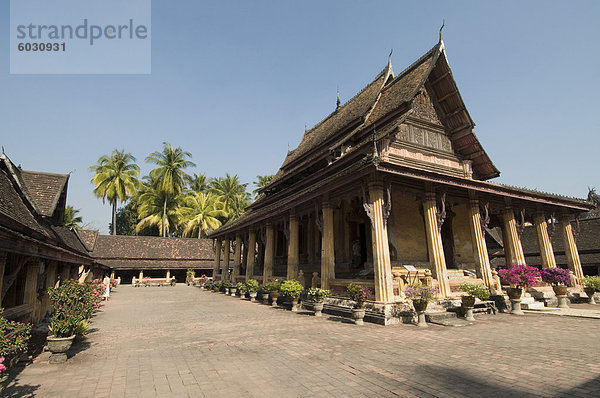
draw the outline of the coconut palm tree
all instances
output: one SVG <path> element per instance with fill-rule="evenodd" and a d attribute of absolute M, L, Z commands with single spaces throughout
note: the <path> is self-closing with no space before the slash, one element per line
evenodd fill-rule
<path fill-rule="evenodd" d="M 254 184 L 257 188 L 252 192 L 255 196 L 255 200 L 259 199 L 259 197 L 263 195 L 258 192 L 265 187 L 270 183 L 274 176 L 272 173 L 271 175 L 267 175 L 261 176 L 262 175 L 257 175 L 257 181 L 254 182 Z"/>
<path fill-rule="evenodd" d="M 139 175 L 139 167 L 134 163 L 137 159 L 129 153 L 126 153 L 122 150 L 115 149 L 109 157 L 105 155 L 99 158 L 97 164 L 88 168 L 95 174 L 91 181 L 95 185 L 94 195 L 103 199 L 103 203 L 107 198 L 112 207 L 112 234 L 116 235 L 116 216 L 117 204 L 119 201 L 123 203 L 136 193 L 140 186 Z"/>
<path fill-rule="evenodd" d="M 209 184 L 208 180 L 205 175 L 201 173 L 199 174 L 194 173 L 190 183 L 189 187 L 191 191 L 198 192 L 207 193 L 209 188 Z"/>
<path fill-rule="evenodd" d="M 71 205 L 66 206 L 63 220 L 64 222 L 64 226 L 73 229 L 81 229 L 82 217 L 77 215 L 81 209 L 74 209 Z"/>
<path fill-rule="evenodd" d="M 191 192 L 183 198 L 183 205 L 176 210 L 177 213 L 185 227 L 183 231 L 183 236 L 196 236 L 200 238 L 206 237 L 208 232 L 216 229 L 222 225 L 221 221 L 216 217 L 223 217 L 227 215 L 223 209 L 224 205 L 217 196 L 211 193 Z"/>
<path fill-rule="evenodd" d="M 181 204 L 181 195 L 175 195 L 167 196 L 161 191 L 152 186 L 146 186 L 145 191 L 139 195 L 138 202 L 138 219 L 140 220 L 135 227 L 136 234 L 148 227 L 157 227 L 160 235 L 164 237 L 176 233 L 180 218 L 177 210 Z"/>
<path fill-rule="evenodd" d="M 150 177 L 155 183 L 154 189 L 163 197 L 162 232 L 162 236 L 165 237 L 167 229 L 167 203 L 171 198 L 180 194 L 187 183 L 191 178 L 184 170 L 188 167 L 196 165 L 187 159 L 192 157 L 191 153 L 183 150 L 179 147 L 175 148 L 167 142 L 163 142 L 163 152 L 152 152 L 146 159 L 147 162 L 154 163 L 159 166 L 150 172 Z"/>
<path fill-rule="evenodd" d="M 250 205 L 251 199 L 250 195 L 245 192 L 234 197 L 234 198 L 230 204 L 229 210 L 227 213 L 227 221 L 229 222 L 234 220 L 246 213 L 246 206 Z"/>
<path fill-rule="evenodd" d="M 213 178 L 210 182 L 210 192 L 219 196 L 220 196 L 225 206 L 225 211 L 229 212 L 231 206 L 237 197 L 243 197 L 247 196 L 246 190 L 247 184 L 241 184 L 238 175 L 232 176 L 227 172 L 225 177 Z"/>

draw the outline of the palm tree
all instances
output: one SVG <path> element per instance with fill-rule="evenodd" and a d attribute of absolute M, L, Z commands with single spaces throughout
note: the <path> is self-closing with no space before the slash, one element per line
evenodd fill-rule
<path fill-rule="evenodd" d="M 271 175 L 267 175 L 261 176 L 262 175 L 257 175 L 257 181 L 254 182 L 254 184 L 257 188 L 252 192 L 255 196 L 255 200 L 259 199 L 259 197 L 263 195 L 259 193 L 260 190 L 264 188 L 270 183 L 274 176 L 272 173 Z"/>
<path fill-rule="evenodd" d="M 225 211 L 229 212 L 232 204 L 238 196 L 247 196 L 246 190 L 247 184 L 241 184 L 238 175 L 232 176 L 228 173 L 226 173 L 226 177 L 222 177 L 211 179 L 210 184 L 211 185 L 210 192 L 211 192 L 221 197 L 221 199 L 225 205 Z"/>
<path fill-rule="evenodd" d="M 165 238 L 167 229 L 167 204 L 169 198 L 180 194 L 188 181 L 192 178 L 184 171 L 185 168 L 196 165 L 185 158 L 192 158 L 191 153 L 184 151 L 179 147 L 175 148 L 167 142 L 163 142 L 163 152 L 152 152 L 146 159 L 147 162 L 155 163 L 159 166 L 150 172 L 150 177 L 155 183 L 154 189 L 163 196 L 162 235 Z"/>
<path fill-rule="evenodd" d="M 245 214 L 245 210 L 248 205 L 250 205 L 251 198 L 248 193 L 244 192 L 245 193 L 235 196 L 230 205 L 229 211 L 227 213 L 227 221 L 229 222 L 234 220 Z"/>
<path fill-rule="evenodd" d="M 201 173 L 200 174 L 196 174 L 194 173 L 190 183 L 189 186 L 190 186 L 190 190 L 195 192 L 202 193 L 207 193 L 209 188 L 209 183 L 206 177 L 206 176 Z"/>
<path fill-rule="evenodd" d="M 136 193 L 140 183 L 137 177 L 139 176 L 139 167 L 134 163 L 137 159 L 129 153 L 115 149 L 109 157 L 105 155 L 99 158 L 97 164 L 88 169 L 96 174 L 91 181 L 95 187 L 94 192 L 95 196 L 103 198 L 103 202 L 107 199 L 112 205 L 112 234 L 116 235 L 116 218 L 117 202 L 124 202 Z"/>
<path fill-rule="evenodd" d="M 81 229 L 82 217 L 77 215 L 81 209 L 74 209 L 71 205 L 66 206 L 63 220 L 64 222 L 64 226 L 71 229 Z"/>
<path fill-rule="evenodd" d="M 216 229 L 222 225 L 221 221 L 216 217 L 222 217 L 227 215 L 223 209 L 224 205 L 217 196 L 211 193 L 191 192 L 183 200 L 183 206 L 179 207 L 176 211 L 179 216 L 183 221 L 185 227 L 183 231 L 183 236 L 196 236 L 200 238 L 206 237 L 208 232 Z"/>
<path fill-rule="evenodd" d="M 181 195 L 175 195 L 167 196 L 162 192 L 151 186 L 147 186 L 143 193 L 138 197 L 138 219 L 140 220 L 135 227 L 136 234 L 149 227 L 157 227 L 160 235 L 164 237 L 171 235 L 175 232 L 179 223 L 179 217 L 177 210 L 181 204 Z"/>

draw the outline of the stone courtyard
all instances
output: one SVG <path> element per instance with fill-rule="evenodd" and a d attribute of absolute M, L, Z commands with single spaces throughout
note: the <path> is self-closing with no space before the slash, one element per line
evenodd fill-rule
<path fill-rule="evenodd" d="M 93 318 L 89 335 L 72 348 L 67 364 L 53 365 L 48 363 L 49 354 L 44 352 L 25 368 L 12 371 L 14 378 L 5 391 L 7 396 L 74 397 L 187 397 L 409 397 L 554 396 L 585 397 L 598 396 L 600 389 L 600 320 L 535 314 L 518 317 L 504 314 L 477 317 L 475 325 L 464 327 L 445 327 L 431 324 L 427 330 L 404 324 L 387 326 L 368 324 L 357 326 L 344 319 L 325 314 L 321 319 L 303 312 L 297 313 L 182 285 L 174 287 L 135 288 L 121 285 L 100 312 Z"/>

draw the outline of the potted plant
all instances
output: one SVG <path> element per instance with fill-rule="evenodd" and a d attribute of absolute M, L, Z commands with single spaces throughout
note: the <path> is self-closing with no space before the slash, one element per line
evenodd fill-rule
<path fill-rule="evenodd" d="M 559 308 L 569 308 L 567 304 L 567 288 L 571 281 L 570 272 L 566 269 L 555 267 L 550 268 L 543 268 L 540 273 L 543 281 L 552 285 L 553 290 L 557 298 Z"/>
<path fill-rule="evenodd" d="M 281 283 L 278 279 L 274 279 L 267 282 L 266 286 L 269 292 L 270 297 L 272 301 L 272 306 L 276 306 L 277 304 L 277 300 L 279 296 L 279 290 Z"/>
<path fill-rule="evenodd" d="M 313 301 L 314 311 L 315 311 L 314 315 L 319 317 L 322 316 L 322 312 L 324 304 L 324 299 L 328 297 L 332 292 L 329 290 L 318 288 L 310 288 L 307 292 L 307 296 L 309 300 Z"/>
<path fill-rule="evenodd" d="M 230 282 L 229 287 L 229 291 L 231 296 L 236 296 L 237 289 L 237 285 L 232 282 Z"/>
<path fill-rule="evenodd" d="M 417 326 L 422 327 L 427 327 L 425 312 L 429 302 L 434 301 L 439 289 L 420 284 L 410 284 L 404 291 L 405 297 L 411 300 L 417 314 Z"/>
<path fill-rule="evenodd" d="M 192 269 L 187 269 L 186 274 L 186 283 L 188 286 L 192 284 L 194 281 L 195 275 L 195 271 Z"/>
<path fill-rule="evenodd" d="M 245 284 L 241 282 L 237 282 L 239 283 L 236 283 L 237 292 L 239 293 L 241 299 L 245 299 L 246 293 L 247 288 Z"/>
<path fill-rule="evenodd" d="M 583 278 L 582 283 L 584 288 L 584 292 L 585 292 L 589 299 L 589 304 L 595 304 L 594 295 L 596 292 L 600 292 L 600 276 L 587 276 Z"/>
<path fill-rule="evenodd" d="M 514 262 L 510 268 L 506 269 L 501 269 L 498 273 L 503 282 L 507 283 L 511 286 L 506 290 L 511 302 L 511 314 L 516 315 L 524 315 L 521 309 L 521 297 L 523 289 L 533 285 L 541 276 L 539 270 L 536 268 Z"/>
<path fill-rule="evenodd" d="M 260 290 L 261 302 L 264 304 L 268 304 L 269 297 L 269 293 L 270 293 L 268 288 L 266 285 L 262 285 L 260 286 Z"/>
<path fill-rule="evenodd" d="M 298 300 L 300 295 L 304 289 L 304 288 L 300 282 L 296 280 L 286 280 L 281 283 L 279 290 L 283 296 L 290 297 L 292 301 L 292 305 L 291 310 L 293 312 L 298 312 Z"/>
<path fill-rule="evenodd" d="M 0 355 L 5 359 L 4 366 L 10 367 L 12 364 L 17 362 L 21 353 L 27 349 L 27 344 L 30 337 L 30 333 L 32 325 L 28 323 L 23 323 L 6 319 L 3 315 L 4 309 L 0 307 Z"/>
<path fill-rule="evenodd" d="M 85 319 L 83 314 L 89 310 L 85 298 L 88 293 L 85 285 L 72 280 L 67 280 L 58 287 L 49 287 L 48 292 L 54 309 L 54 313 L 49 328 L 50 333 L 47 338 L 48 348 L 52 353 L 50 359 L 50 363 L 61 363 L 66 361 L 67 357 L 66 353 L 72 344 L 81 320 Z"/>
<path fill-rule="evenodd" d="M 462 306 L 465 310 L 465 319 L 468 321 L 474 321 L 473 313 L 473 309 L 475 304 L 475 300 L 478 299 L 482 301 L 487 301 L 490 296 L 490 292 L 487 286 L 481 284 L 477 284 L 465 282 L 460 285 L 460 289 L 466 293 L 466 296 L 461 296 Z"/>
<path fill-rule="evenodd" d="M 257 280 L 253 279 L 249 279 L 246 283 L 246 287 L 250 298 L 250 301 L 253 302 L 255 301 L 257 294 L 258 289 L 259 291 L 259 285 Z"/>
<path fill-rule="evenodd" d="M 229 289 L 231 282 L 230 280 L 225 280 L 221 281 L 221 292 L 228 296 L 229 293 Z"/>
<path fill-rule="evenodd" d="M 365 305 L 366 301 L 371 293 L 370 289 L 368 287 L 359 285 L 357 284 L 351 283 L 347 285 L 347 290 L 351 299 L 355 302 L 354 307 L 352 310 L 352 318 L 356 325 L 362 325 L 364 324 L 363 320 L 365 315 Z"/>

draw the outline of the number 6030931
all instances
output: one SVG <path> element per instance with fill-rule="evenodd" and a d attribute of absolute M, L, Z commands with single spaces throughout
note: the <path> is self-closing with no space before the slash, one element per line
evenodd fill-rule
<path fill-rule="evenodd" d="M 62 51 L 66 51 L 66 45 L 63 41 L 63 43 L 18 43 L 18 51 Z"/>

